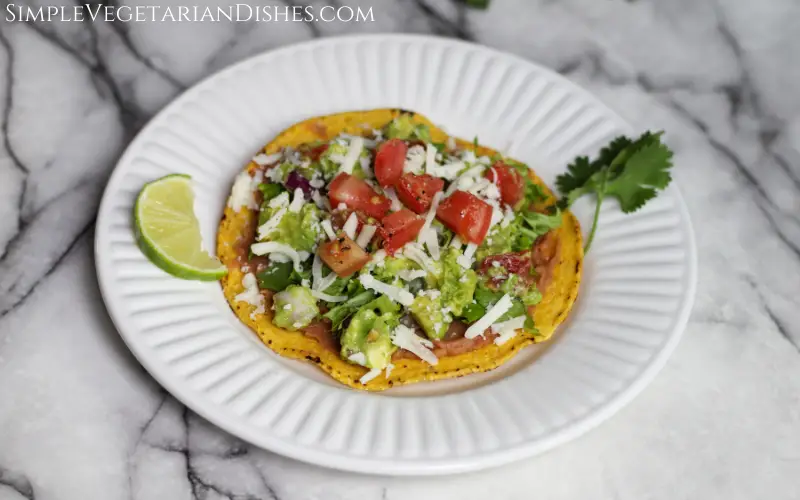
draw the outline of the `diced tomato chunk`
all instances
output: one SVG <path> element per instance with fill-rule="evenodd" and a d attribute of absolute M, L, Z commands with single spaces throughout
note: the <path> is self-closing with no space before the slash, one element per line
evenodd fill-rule
<path fill-rule="evenodd" d="M 482 273 L 486 273 L 490 268 L 494 267 L 495 262 L 506 270 L 510 274 L 516 274 L 522 276 L 526 276 L 530 274 L 530 269 L 532 265 L 531 254 L 531 250 L 524 250 L 524 251 L 493 255 L 485 258 L 480 264 L 479 269 Z"/>
<path fill-rule="evenodd" d="M 299 151 L 307 155 L 309 159 L 313 162 L 317 162 L 320 158 L 327 150 L 329 146 L 329 143 L 325 143 L 315 146 L 307 146 Z"/>
<path fill-rule="evenodd" d="M 524 197 L 525 185 L 525 181 L 520 172 L 515 168 L 498 161 L 489 169 L 485 171 L 484 176 L 495 184 L 499 189 L 501 194 L 501 198 L 504 203 L 516 208 Z"/>
<path fill-rule="evenodd" d="M 441 201 L 437 210 L 437 218 L 446 226 L 453 231 L 464 241 L 477 244 L 482 243 L 490 227 L 493 209 L 489 204 L 468 192 L 457 190 L 450 196 Z"/>
<path fill-rule="evenodd" d="M 397 139 L 390 139 L 380 145 L 376 153 L 374 169 L 375 176 L 381 186 L 386 187 L 394 185 L 398 180 L 402 174 L 408 148 L 404 141 Z"/>
<path fill-rule="evenodd" d="M 322 261 L 334 272 L 341 277 L 347 277 L 358 271 L 366 265 L 372 257 L 351 239 L 344 234 L 336 239 L 324 242 L 319 247 L 318 253 Z"/>
<path fill-rule="evenodd" d="M 341 173 L 330 183 L 328 196 L 332 207 L 335 208 L 341 203 L 352 209 L 364 212 L 367 215 L 379 220 L 383 218 L 389 210 L 392 202 L 384 196 L 377 193 L 371 186 L 361 179 L 345 173 Z"/>
<path fill-rule="evenodd" d="M 384 242 L 383 248 L 391 255 L 397 250 L 407 243 L 414 240 L 417 236 L 424 223 L 424 219 L 407 209 L 403 209 L 386 216 L 383 220 L 383 226 L 380 231 Z"/>
<path fill-rule="evenodd" d="M 444 188 L 444 182 L 442 179 L 428 175 L 417 175 L 409 173 L 403 175 L 395 186 L 398 197 L 401 202 L 412 210 L 417 213 L 424 213 L 430 208 L 433 196 Z"/>

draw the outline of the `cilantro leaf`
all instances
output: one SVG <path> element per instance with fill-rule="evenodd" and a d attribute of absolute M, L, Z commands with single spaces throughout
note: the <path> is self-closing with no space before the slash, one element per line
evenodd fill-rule
<path fill-rule="evenodd" d="M 635 152 L 628 158 L 624 168 L 613 180 L 609 181 L 606 187 L 606 194 L 617 198 L 624 213 L 630 213 L 636 211 L 648 201 L 656 196 L 657 190 L 666 188 L 672 179 L 668 169 L 671 165 L 672 152 L 665 146 L 659 142 L 646 146 Z"/>
<path fill-rule="evenodd" d="M 661 143 L 662 132 L 652 133 L 648 131 L 635 140 L 622 136 L 616 138 L 599 152 L 596 159 L 591 160 L 587 157 L 579 157 L 567 167 L 567 172 L 558 176 L 555 183 L 562 196 L 560 207 L 566 209 L 582 196 L 591 193 L 596 194 L 596 205 L 593 223 L 584 250 L 588 252 L 597 227 L 600 206 L 607 195 L 617 198 L 624 213 L 629 213 L 638 210 L 648 201 L 656 196 L 658 190 L 663 190 L 671 181 L 669 169 L 672 165 L 672 151 L 665 145 Z"/>

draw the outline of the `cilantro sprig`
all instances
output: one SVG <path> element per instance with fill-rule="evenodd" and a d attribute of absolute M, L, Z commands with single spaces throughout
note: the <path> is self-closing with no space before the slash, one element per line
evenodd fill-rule
<path fill-rule="evenodd" d="M 587 156 L 579 157 L 567 167 L 567 172 L 558 176 L 555 183 L 562 196 L 560 203 L 562 208 L 570 207 L 578 198 L 588 194 L 595 194 L 596 198 L 595 212 L 591 229 L 585 245 L 584 252 L 588 252 L 597 228 L 600 208 L 604 199 L 609 196 L 617 199 L 623 212 L 628 213 L 634 212 L 640 208 L 648 201 L 656 196 L 658 191 L 665 189 L 671 181 L 672 151 L 665 145 L 661 143 L 662 132 L 652 133 L 648 131 L 635 140 L 622 136 L 618 137 L 600 151 L 596 159 L 590 160 Z"/>

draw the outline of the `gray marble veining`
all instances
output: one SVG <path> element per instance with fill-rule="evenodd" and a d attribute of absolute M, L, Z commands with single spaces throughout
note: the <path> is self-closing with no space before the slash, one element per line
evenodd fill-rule
<path fill-rule="evenodd" d="M 745 0 L 494 0 L 489 11 L 470 10 L 454 0 L 330 2 L 374 8 L 374 23 L 200 23 L 0 22 L 0 467 L 0 499 L 201 499 L 422 498 L 675 499 L 800 499 L 800 92 L 800 4 L 791 0 L 752 2 Z M 675 151 L 676 178 L 690 209 L 698 242 L 700 273 L 697 301 L 683 341 L 658 378 L 630 405 L 595 431 L 540 457 L 498 469 L 451 478 L 399 479 L 362 476 L 314 468 L 256 449 L 218 430 L 180 405 L 149 377 L 126 350 L 105 313 L 94 276 L 91 247 L 94 219 L 101 191 L 119 155 L 143 124 L 176 95 L 211 73 L 261 51 L 314 37 L 388 31 L 430 33 L 475 41 L 543 63 L 588 88 L 638 128 L 661 128 Z M 73 5 L 55 0 L 30 5 Z"/>

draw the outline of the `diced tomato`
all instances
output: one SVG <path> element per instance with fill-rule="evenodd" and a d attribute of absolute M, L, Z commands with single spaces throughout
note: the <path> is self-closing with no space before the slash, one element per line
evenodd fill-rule
<path fill-rule="evenodd" d="M 499 188 L 503 202 L 513 207 L 517 207 L 520 201 L 524 198 L 525 182 L 520 172 L 516 169 L 501 162 L 496 162 L 491 168 L 485 171 L 484 176 L 493 182 Z"/>
<path fill-rule="evenodd" d="M 403 140 L 395 139 L 390 139 L 380 145 L 377 151 L 375 159 L 374 172 L 379 184 L 384 187 L 392 186 L 396 183 L 402 174 L 404 164 L 408 147 Z"/>
<path fill-rule="evenodd" d="M 430 208 L 433 196 L 444 188 L 444 182 L 442 179 L 428 175 L 417 175 L 408 173 L 403 175 L 395 186 L 398 197 L 403 204 L 412 210 L 417 213 L 424 213 Z"/>
<path fill-rule="evenodd" d="M 351 209 L 362 211 L 367 215 L 375 218 L 381 220 L 389 210 L 391 204 L 390 200 L 374 191 L 372 187 L 364 181 L 356 177 L 345 173 L 341 173 L 330 183 L 328 196 L 332 207 L 335 208 L 342 202 Z"/>
<path fill-rule="evenodd" d="M 383 226 L 381 229 L 381 235 L 384 241 L 384 248 L 391 256 L 397 250 L 407 243 L 415 239 L 424 224 L 424 219 L 407 209 L 403 209 L 386 216 L 383 220 Z"/>
<path fill-rule="evenodd" d="M 516 253 L 512 252 L 503 254 L 493 255 L 485 258 L 480 264 L 479 269 L 482 273 L 486 273 L 490 268 L 495 267 L 494 264 L 496 262 L 510 274 L 516 274 L 522 277 L 530 274 L 530 269 L 532 265 L 531 254 L 531 250 L 525 250 Z"/>
<path fill-rule="evenodd" d="M 489 229 L 493 210 L 491 206 L 477 197 L 464 191 L 458 190 L 442 201 L 437 208 L 437 217 L 446 226 L 453 231 L 464 241 L 479 244 L 483 241 Z"/>
<path fill-rule="evenodd" d="M 313 143 L 307 143 L 299 146 L 298 150 L 303 156 L 308 157 L 310 161 L 317 162 L 321 156 L 329 147 L 328 143 L 324 143 L 316 145 Z"/>
<path fill-rule="evenodd" d="M 510 275 L 516 275 L 518 279 L 516 286 L 520 291 L 527 290 L 535 281 L 536 277 L 532 273 L 533 263 L 530 250 L 502 254 L 489 256 L 483 260 L 479 266 L 479 272 L 484 275 L 488 275 L 488 284 L 490 288 L 495 289 L 499 287 L 507 280 Z M 494 269 L 504 269 L 503 273 L 492 273 L 491 270 Z"/>
<path fill-rule="evenodd" d="M 358 271 L 366 265 L 372 257 L 366 252 L 351 239 L 344 234 L 336 239 L 324 242 L 319 247 L 319 255 L 322 261 L 334 272 L 341 277 L 347 277 Z"/>

